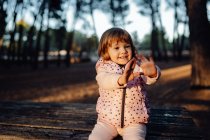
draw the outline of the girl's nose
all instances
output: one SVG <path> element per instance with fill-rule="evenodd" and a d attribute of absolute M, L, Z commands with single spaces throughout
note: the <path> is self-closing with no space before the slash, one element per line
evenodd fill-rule
<path fill-rule="evenodd" d="M 123 46 L 121 49 L 121 53 L 126 53 L 127 52 L 125 48 Z"/>

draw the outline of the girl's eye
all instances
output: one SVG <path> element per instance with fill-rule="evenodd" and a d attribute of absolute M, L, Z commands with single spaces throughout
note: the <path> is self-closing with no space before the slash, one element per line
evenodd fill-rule
<path fill-rule="evenodd" d="M 129 48 L 130 46 L 131 45 L 126 45 L 125 48 Z"/>
<path fill-rule="evenodd" d="M 117 50 L 120 48 L 118 47 L 113 48 L 116 50 Z"/>

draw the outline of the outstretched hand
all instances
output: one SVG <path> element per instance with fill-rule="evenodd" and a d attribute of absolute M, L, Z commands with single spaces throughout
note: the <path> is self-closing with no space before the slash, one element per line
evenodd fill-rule
<path fill-rule="evenodd" d="M 139 77 L 140 76 L 140 72 L 133 73 L 133 71 L 135 67 L 136 63 L 136 59 L 134 58 L 132 59 L 125 65 L 125 69 L 122 76 L 118 79 L 118 84 L 121 85 L 125 84 L 129 81 L 133 80 L 135 77 Z"/>
<path fill-rule="evenodd" d="M 152 78 L 157 76 L 157 70 L 155 66 L 154 60 L 153 60 L 151 56 L 149 59 L 148 59 L 142 55 L 140 54 L 141 55 L 136 54 L 136 57 L 139 61 L 140 59 L 141 64 L 140 65 L 141 69 L 142 67 L 143 73 L 145 76 L 148 76 Z"/>
<path fill-rule="evenodd" d="M 136 54 L 136 57 L 131 59 L 125 66 L 125 69 L 123 75 L 118 79 L 118 83 L 119 85 L 123 85 L 137 77 L 139 77 L 141 75 L 147 76 L 152 78 L 157 76 L 157 71 L 154 61 L 151 56 L 149 59 L 148 59 L 142 55 L 140 54 L 141 55 Z M 143 73 L 141 72 L 136 72 L 134 73 L 133 71 L 135 67 L 137 59 L 138 61 L 139 59 L 141 63 L 140 65 L 141 69 L 142 67 Z"/>

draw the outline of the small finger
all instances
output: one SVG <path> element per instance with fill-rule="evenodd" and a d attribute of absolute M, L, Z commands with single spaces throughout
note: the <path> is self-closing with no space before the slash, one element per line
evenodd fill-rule
<path fill-rule="evenodd" d="M 135 77 L 139 77 L 140 75 L 140 73 L 138 72 L 137 72 L 133 73 L 133 75 L 134 79 Z"/>
<path fill-rule="evenodd" d="M 148 60 L 145 56 L 141 54 L 140 56 L 139 54 L 139 57 L 142 63 L 143 62 L 148 62 Z"/>
<path fill-rule="evenodd" d="M 152 56 L 150 56 L 149 59 L 149 61 L 154 62 L 154 60 Z"/>
<path fill-rule="evenodd" d="M 134 58 L 134 61 L 131 66 L 131 69 L 134 70 L 136 64 L 136 60 Z"/>
<path fill-rule="evenodd" d="M 129 60 L 125 66 L 125 70 L 127 71 L 131 70 L 134 63 L 134 59 L 135 61 L 134 57 L 133 59 Z"/>
<path fill-rule="evenodd" d="M 142 75 L 144 75 L 144 73 L 142 72 L 134 72 L 133 75 L 134 78 L 139 77 Z"/>

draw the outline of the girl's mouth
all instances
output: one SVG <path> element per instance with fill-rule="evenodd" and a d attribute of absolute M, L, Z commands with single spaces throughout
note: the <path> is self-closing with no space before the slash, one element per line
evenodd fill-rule
<path fill-rule="evenodd" d="M 125 59 L 129 57 L 127 56 L 121 56 L 118 58 L 123 59 Z"/>

